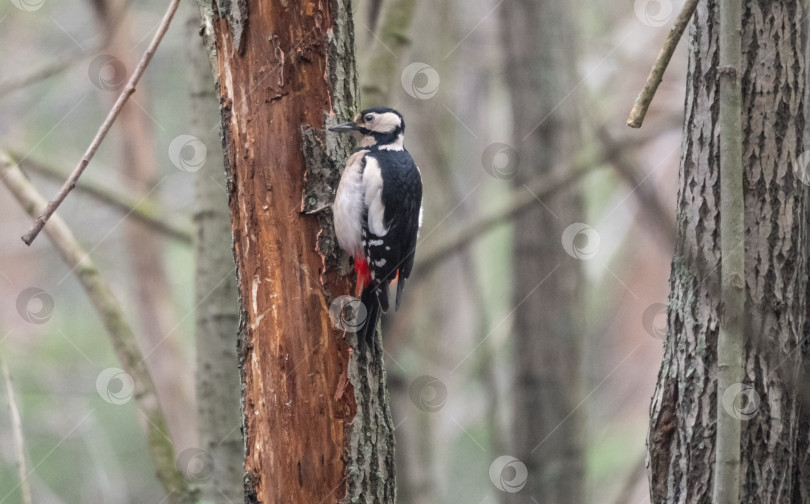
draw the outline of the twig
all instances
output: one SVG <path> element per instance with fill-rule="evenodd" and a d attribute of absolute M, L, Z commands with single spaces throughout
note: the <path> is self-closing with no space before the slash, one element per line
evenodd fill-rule
<path fill-rule="evenodd" d="M 195 492 L 190 488 L 177 468 L 173 445 L 166 435 L 166 420 L 157 398 L 155 386 L 131 327 L 126 320 L 122 308 L 86 252 L 81 247 L 63 220 L 57 216 L 53 216 L 45 232 L 67 265 L 74 272 L 99 315 L 111 341 L 115 353 L 124 371 L 132 377 L 135 386 L 133 397 L 137 407 L 147 418 L 146 426 L 148 441 L 148 449 L 158 477 L 169 497 L 171 503 L 194 503 Z M 46 201 L 36 190 L 12 160 L 0 151 L 0 178 L 29 215 L 34 216 L 46 206 Z"/>
<path fill-rule="evenodd" d="M 42 213 L 37 217 L 32 227 L 22 238 L 23 242 L 30 245 L 42 229 L 48 220 L 72 189 L 76 186 L 76 182 L 93 157 L 115 121 L 126 102 L 135 91 L 137 84 L 151 60 L 156 50 L 168 28 L 181 0 L 172 0 L 150 44 L 121 94 L 116 101 L 81 160 L 62 187 L 54 199 L 49 202 Z"/>
<path fill-rule="evenodd" d="M 527 210 L 537 202 L 537 198 L 542 198 L 567 187 L 595 169 L 594 164 L 584 164 L 574 168 L 540 176 L 524 188 L 516 188 L 507 205 L 487 216 L 482 217 L 453 235 L 439 245 L 418 254 L 416 263 L 419 276 L 425 276 L 446 257 L 464 247 L 484 233 L 490 230 Z"/>
<path fill-rule="evenodd" d="M 22 500 L 23 504 L 32 504 L 32 500 L 31 489 L 27 479 L 28 475 L 25 456 L 24 441 L 21 418 L 11 381 L 11 376 L 5 363 L 0 356 L 0 368 L 5 382 L 10 414 L 11 418 L 13 436 L 15 445 L 14 447 L 20 481 L 19 485 L 22 495 Z"/>
<path fill-rule="evenodd" d="M 193 233 L 190 224 L 174 223 L 166 219 L 166 212 L 156 200 L 148 198 L 139 200 L 124 193 L 86 179 L 79 181 L 75 189 L 83 192 L 96 200 L 120 211 L 130 218 L 134 219 L 179 242 L 190 245 L 193 240 Z M 33 172 L 52 180 L 64 180 L 67 175 L 63 171 L 35 160 L 27 159 L 20 161 L 21 156 L 9 151 L 9 156 L 18 162 L 25 173 Z"/>
<path fill-rule="evenodd" d="M 694 12 L 699 0 L 687 0 L 668 35 L 664 45 L 658 55 L 656 62 L 649 75 L 643 89 L 637 98 L 630 113 L 627 124 L 631 128 L 640 128 L 652 100 L 663 77 L 665 71 L 681 37 Z"/>

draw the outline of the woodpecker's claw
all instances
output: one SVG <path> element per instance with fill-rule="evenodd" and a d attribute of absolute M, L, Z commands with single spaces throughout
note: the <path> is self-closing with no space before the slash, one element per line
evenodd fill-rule
<path fill-rule="evenodd" d="M 311 210 L 306 211 L 302 212 L 307 215 L 311 215 L 319 213 L 325 210 L 331 206 L 331 204 L 325 204 L 321 206 Z"/>

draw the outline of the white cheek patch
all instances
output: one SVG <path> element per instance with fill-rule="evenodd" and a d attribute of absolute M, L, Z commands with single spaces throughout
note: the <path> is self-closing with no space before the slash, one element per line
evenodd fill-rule
<path fill-rule="evenodd" d="M 364 202 L 368 210 L 368 226 L 371 232 L 378 236 L 385 236 L 389 230 L 384 227 L 384 218 L 385 208 L 382 201 L 382 197 L 383 183 L 380 166 L 376 159 L 370 156 L 366 158 L 366 165 L 363 174 L 362 183 L 364 191 Z"/>
<path fill-rule="evenodd" d="M 402 124 L 399 116 L 392 112 L 385 112 L 387 113 L 377 114 L 371 124 L 365 127 L 370 130 L 380 133 L 388 133 L 393 131 Z"/>

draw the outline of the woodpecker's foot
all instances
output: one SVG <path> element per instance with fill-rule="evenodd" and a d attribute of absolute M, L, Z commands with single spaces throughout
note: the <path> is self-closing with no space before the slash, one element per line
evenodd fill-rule
<path fill-rule="evenodd" d="M 314 209 L 303 212 L 303 213 L 307 215 L 311 215 L 319 213 L 325 210 L 331 206 L 331 204 L 325 204 L 321 206 Z"/>

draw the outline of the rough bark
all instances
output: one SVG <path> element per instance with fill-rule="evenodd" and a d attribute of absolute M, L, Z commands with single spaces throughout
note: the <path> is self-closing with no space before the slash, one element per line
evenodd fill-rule
<path fill-rule="evenodd" d="M 224 498 L 233 503 L 244 501 L 243 478 L 243 447 L 240 429 L 240 379 L 236 349 L 240 313 L 232 248 L 232 238 L 225 172 L 218 127 L 212 128 L 219 120 L 218 98 L 208 56 L 199 33 L 200 21 L 199 9 L 192 8 L 189 20 L 189 85 L 191 97 L 192 123 L 191 134 L 205 144 L 207 155 L 205 161 L 195 175 L 194 223 L 195 227 L 195 296 L 196 382 L 198 429 L 201 453 L 193 453 L 202 464 L 196 471 L 204 500 L 218 502 Z M 183 467 L 190 472 L 193 468 Z"/>
<path fill-rule="evenodd" d="M 242 309 L 239 355 L 243 384 L 246 501 L 251 502 L 394 502 L 393 433 L 379 338 L 358 361 L 355 336 L 338 330 L 328 317 L 332 299 L 351 290 L 346 257 L 336 247 L 329 210 L 316 211 L 331 202 L 339 174 L 350 148 L 349 142 L 323 131 L 325 124 L 354 115 L 357 89 L 350 4 L 347 0 L 289 2 L 281 0 L 249 2 L 201 2 L 210 52 L 218 78 L 232 227 Z"/>
<path fill-rule="evenodd" d="M 545 206 L 538 204 L 516 218 L 514 236 L 514 282 L 513 304 L 516 308 L 513 332 L 515 372 L 512 454 L 526 465 L 528 472 L 526 485 L 520 492 L 509 494 L 508 502 L 529 502 L 531 498 L 544 503 L 584 502 L 583 429 L 581 413 L 576 407 L 580 399 L 581 336 L 577 321 L 582 318 L 578 287 L 581 283 L 580 261 L 568 255 L 560 244 L 564 229 L 572 223 L 581 222 L 581 207 L 576 191 L 567 190 L 543 199 Z M 514 178 L 515 186 L 520 187 L 535 177 L 571 163 L 577 134 L 577 120 L 573 103 L 565 100 L 575 83 L 574 47 L 576 26 L 570 4 L 565 2 L 507 0 L 502 6 L 501 29 L 506 51 L 506 75 L 511 94 L 514 146 L 519 153 L 520 163 Z"/>
<path fill-rule="evenodd" d="M 805 3 L 798 1 L 778 2 L 753 1 L 744 3 L 742 38 L 743 66 L 742 74 L 743 176 L 745 219 L 745 280 L 746 311 L 743 383 L 750 402 L 739 405 L 742 418 L 740 502 L 783 503 L 807 502 L 801 474 L 805 458 L 796 437 L 807 437 L 807 422 L 802 420 L 796 385 L 800 341 L 806 318 L 807 255 L 807 188 L 793 172 L 805 144 L 806 61 L 804 51 L 807 33 Z M 690 51 L 677 213 L 677 235 L 671 273 L 667 341 L 652 406 L 648 444 L 652 503 L 702 503 L 711 501 L 715 448 L 715 422 L 718 390 L 716 346 L 721 313 L 720 290 L 719 135 L 718 9 L 716 1 L 700 2 L 690 33 Z"/>

